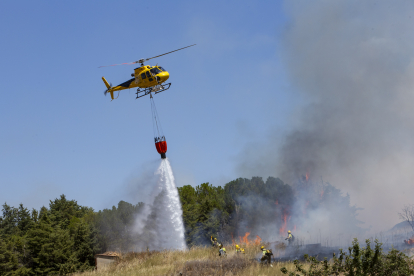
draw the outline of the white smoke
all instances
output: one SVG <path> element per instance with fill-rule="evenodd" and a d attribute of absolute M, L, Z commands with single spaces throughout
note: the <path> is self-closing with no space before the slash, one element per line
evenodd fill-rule
<path fill-rule="evenodd" d="M 366 222 L 365 227 L 373 226 L 374 231 L 386 229 L 399 222 L 398 213 L 405 204 L 411 204 L 414 191 L 414 126 L 414 1 L 328 1 L 315 1 L 287 1 L 285 6 L 290 22 L 282 39 L 282 56 L 293 88 L 303 98 L 310 102 L 308 106 L 302 107 L 291 122 L 297 122 L 292 131 L 283 138 L 284 142 L 278 147 L 273 146 L 275 140 L 280 140 L 280 136 L 270 137 L 269 146 L 260 145 L 266 152 L 253 148 L 248 149 L 246 156 L 240 166 L 240 172 L 244 175 L 277 176 L 290 184 L 309 171 L 311 179 L 318 179 L 322 176 L 324 180 L 350 194 L 351 202 L 365 209 L 360 212 L 359 219 Z"/>

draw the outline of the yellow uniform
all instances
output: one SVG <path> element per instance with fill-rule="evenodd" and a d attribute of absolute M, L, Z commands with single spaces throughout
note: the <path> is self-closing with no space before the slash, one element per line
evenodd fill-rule
<path fill-rule="evenodd" d="M 266 263 L 266 261 L 269 265 L 271 262 L 271 251 L 268 250 L 264 248 L 261 248 L 262 252 L 262 256 L 261 260 L 262 264 L 263 262 Z"/>

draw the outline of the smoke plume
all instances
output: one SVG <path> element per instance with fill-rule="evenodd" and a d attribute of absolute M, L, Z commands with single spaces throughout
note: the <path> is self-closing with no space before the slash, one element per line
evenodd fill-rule
<path fill-rule="evenodd" d="M 292 115 L 294 126 L 278 147 L 266 147 L 266 152 L 250 148 L 249 154 L 239 166 L 244 175 L 278 175 L 284 182 L 293 183 L 307 173 L 312 180 L 321 178 L 346 192 L 350 193 L 351 203 L 363 208 L 358 218 L 378 231 L 389 227 L 398 222 L 398 213 L 404 204 L 412 203 L 414 172 L 414 3 L 410 1 L 322 1 L 288 1 L 285 7 L 291 21 L 282 39 L 282 51 L 283 61 L 293 89 L 309 103 Z M 276 135 L 269 142 L 281 139 Z"/>
<path fill-rule="evenodd" d="M 297 181 L 292 186 L 284 184 L 282 180 L 270 177 L 265 182 L 259 177 L 254 177 L 250 180 L 240 178 L 231 182 L 227 189 L 231 194 L 236 206 L 236 212 L 231 215 L 230 228 L 235 229 L 231 238 L 235 237 L 244 242 L 244 235 L 250 235 L 254 238 L 257 234 L 263 241 L 274 242 L 283 242 L 289 229 L 296 238 L 295 245 L 318 243 L 328 246 L 350 246 L 353 239 L 363 237 L 365 232 L 356 218 L 357 208 L 350 205 L 349 196 L 341 194 L 341 191 L 328 183 L 314 182 L 305 176 Z"/>

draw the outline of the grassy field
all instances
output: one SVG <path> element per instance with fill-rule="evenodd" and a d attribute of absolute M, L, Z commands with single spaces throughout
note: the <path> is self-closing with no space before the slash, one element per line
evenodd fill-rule
<path fill-rule="evenodd" d="M 280 270 L 283 266 L 290 270 L 294 269 L 293 263 L 272 263 L 273 267 L 266 265 L 262 265 L 257 261 L 261 254 L 258 246 L 247 246 L 245 255 L 236 254 L 233 246 L 226 246 L 228 256 L 223 258 L 218 256 L 218 249 L 210 247 L 194 247 L 185 251 L 167 251 L 153 252 L 131 253 L 121 255 L 120 262 L 96 271 L 74 274 L 78 276 L 91 276 L 122 275 L 130 276 L 137 275 L 183 275 L 187 276 L 192 275 L 196 276 L 213 275 L 284 275 Z"/>

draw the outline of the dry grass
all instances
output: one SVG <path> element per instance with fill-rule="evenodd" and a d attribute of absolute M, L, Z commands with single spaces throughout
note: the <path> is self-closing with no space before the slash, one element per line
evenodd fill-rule
<path fill-rule="evenodd" d="M 291 271 L 295 268 L 292 262 L 282 263 L 272 263 L 273 267 L 265 265 L 261 265 L 258 260 L 261 254 L 258 246 L 248 246 L 245 250 L 246 254 L 242 256 L 238 255 L 234 252 L 234 249 L 232 245 L 226 247 L 228 253 L 227 257 L 220 258 L 218 255 L 218 249 L 207 247 L 194 247 L 185 251 L 168 251 L 133 253 L 123 254 L 119 262 L 97 271 L 78 273 L 74 275 L 79 276 L 96 276 L 123 275 L 127 276 L 140 275 L 180 275 L 187 276 L 224 275 L 228 276 L 233 275 L 283 275 L 280 270 L 283 266 Z"/>

